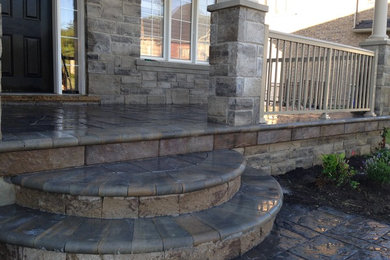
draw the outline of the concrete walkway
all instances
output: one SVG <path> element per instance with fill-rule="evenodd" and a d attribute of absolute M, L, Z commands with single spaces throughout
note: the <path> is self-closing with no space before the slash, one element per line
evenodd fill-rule
<path fill-rule="evenodd" d="M 327 207 L 313 208 L 306 206 L 285 203 L 277 218 L 276 223 L 273 230 L 264 242 L 237 260 L 278 259 L 346 259 L 350 260 L 361 259 L 390 259 L 390 223 L 383 223 L 359 216 L 355 215 L 350 215 Z"/>

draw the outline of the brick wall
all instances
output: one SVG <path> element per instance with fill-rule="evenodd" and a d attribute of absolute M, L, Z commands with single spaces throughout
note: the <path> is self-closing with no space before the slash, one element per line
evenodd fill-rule
<path fill-rule="evenodd" d="M 103 103 L 150 104 L 200 104 L 207 103 L 208 91 L 208 65 L 200 65 L 163 62 L 148 62 L 140 60 L 140 8 L 141 0 L 86 0 L 87 32 L 87 93 L 101 97 Z"/>
<path fill-rule="evenodd" d="M 371 32 L 359 33 L 353 31 L 354 23 L 354 14 L 347 16 L 343 17 L 324 23 L 307 28 L 294 32 L 296 34 L 313 38 L 344 44 L 359 47 L 359 43 L 363 42 L 365 40 L 370 36 Z M 364 20 L 369 20 L 373 19 L 374 11 L 373 9 L 370 9 L 359 13 L 358 18 L 359 21 Z"/>

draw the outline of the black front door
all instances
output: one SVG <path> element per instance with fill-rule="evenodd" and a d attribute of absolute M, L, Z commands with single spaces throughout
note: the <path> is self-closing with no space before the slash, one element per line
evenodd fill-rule
<path fill-rule="evenodd" d="M 52 24 L 52 0 L 1 0 L 2 5 L 3 25 L 3 36 L 2 41 L 3 45 L 2 66 L 2 88 L 3 92 L 53 92 Z"/>

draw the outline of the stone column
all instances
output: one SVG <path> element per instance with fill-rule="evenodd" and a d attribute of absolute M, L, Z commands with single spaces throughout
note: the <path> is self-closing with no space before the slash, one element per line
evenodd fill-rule
<path fill-rule="evenodd" d="M 210 80 L 211 92 L 208 101 L 208 120 L 212 122 L 216 122 L 235 126 L 257 124 L 259 123 L 259 113 L 262 77 L 263 49 L 265 38 L 265 30 L 264 19 L 269 7 L 247 0 L 228 0 L 207 7 L 211 14 L 210 72 Z"/>
<path fill-rule="evenodd" d="M 388 5 L 387 0 L 375 0 L 375 13 L 374 18 L 372 35 L 364 42 L 359 45 L 362 47 L 376 52 L 378 56 L 377 58 L 378 62 L 377 65 L 376 82 L 375 105 L 375 113 L 378 115 L 390 115 L 390 41 L 386 33 L 387 31 L 387 19 Z"/>

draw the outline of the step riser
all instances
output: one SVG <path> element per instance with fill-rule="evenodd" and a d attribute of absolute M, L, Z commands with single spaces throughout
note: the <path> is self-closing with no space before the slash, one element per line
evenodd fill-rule
<path fill-rule="evenodd" d="M 118 255 L 102 254 L 91 255 L 66 253 L 56 252 L 30 248 L 26 247 L 0 243 L 0 259 L 9 260 L 28 260 L 45 259 L 68 260 L 66 259 L 79 260 L 89 259 L 98 260 L 131 260 L 135 259 L 150 260 L 176 259 L 197 260 L 223 260 L 232 259 L 245 253 L 262 242 L 268 236 L 272 229 L 275 218 L 273 217 L 261 225 L 257 225 L 242 233 L 233 235 L 221 240 L 199 244 L 192 248 L 181 248 L 159 252 L 136 254 L 122 254 Z"/>
<path fill-rule="evenodd" d="M 213 135 L 203 136 L 145 141 L 129 142 L 121 142 L 121 137 L 117 136 L 111 141 L 116 143 L 96 145 L 89 145 L 85 143 L 98 143 L 102 142 L 97 136 L 93 136 L 90 141 L 86 140 L 80 143 L 75 139 L 62 139 L 60 144 L 55 144 L 61 146 L 70 146 L 66 147 L 49 149 L 41 149 L 43 145 L 47 145 L 41 140 L 37 141 L 35 145 L 30 145 L 34 149 L 25 151 L 4 152 L 0 153 L 0 176 L 8 176 L 31 172 L 43 171 L 103 163 L 133 160 L 161 156 L 211 151 L 213 150 Z M 34 143 L 34 139 L 28 141 Z M 52 140 L 46 140 L 52 143 Z"/>
<path fill-rule="evenodd" d="M 16 187 L 16 203 L 22 206 L 41 210 L 47 212 L 84 217 L 114 219 L 163 216 L 183 214 L 202 210 L 217 206 L 231 199 L 240 188 L 241 181 L 241 177 L 239 176 L 228 182 L 202 190 L 180 194 L 175 194 L 160 196 L 120 197 L 75 196 L 67 194 L 51 193 L 20 187 Z"/>

